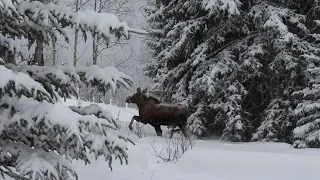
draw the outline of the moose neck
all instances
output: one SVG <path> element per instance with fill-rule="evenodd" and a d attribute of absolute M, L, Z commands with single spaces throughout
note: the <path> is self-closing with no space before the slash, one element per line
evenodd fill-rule
<path fill-rule="evenodd" d="M 140 101 L 136 102 L 136 103 L 140 111 L 144 106 L 145 106 L 146 102 L 147 101 Z"/>

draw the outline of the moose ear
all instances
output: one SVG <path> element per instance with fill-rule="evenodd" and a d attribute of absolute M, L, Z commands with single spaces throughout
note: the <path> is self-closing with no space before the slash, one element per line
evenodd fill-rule
<path fill-rule="evenodd" d="M 145 88 L 142 92 L 142 93 L 146 93 L 147 92 L 147 88 Z"/>
<path fill-rule="evenodd" d="M 137 89 L 137 92 L 141 93 L 139 92 L 141 92 L 141 88 L 139 86 Z"/>

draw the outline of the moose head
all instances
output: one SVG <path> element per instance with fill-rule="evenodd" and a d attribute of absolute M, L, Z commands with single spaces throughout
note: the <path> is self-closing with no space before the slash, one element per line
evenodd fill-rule
<path fill-rule="evenodd" d="M 147 92 L 147 88 L 145 88 L 145 89 L 141 91 L 141 89 L 139 86 L 137 89 L 137 92 L 131 96 L 128 96 L 125 101 L 127 103 L 132 103 L 139 104 L 139 103 L 144 101 L 148 98 L 147 97 L 145 93 Z"/>

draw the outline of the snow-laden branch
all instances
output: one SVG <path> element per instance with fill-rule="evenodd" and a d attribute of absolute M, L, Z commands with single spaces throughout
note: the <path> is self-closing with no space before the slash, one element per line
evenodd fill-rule
<path fill-rule="evenodd" d="M 238 0 L 202 0 L 202 4 L 205 10 L 209 10 L 210 12 L 210 14 L 214 14 L 214 12 L 221 10 L 226 11 L 231 15 L 235 14 L 238 15 L 240 14 L 240 9 L 239 11 L 240 6 L 242 3 Z"/>
<path fill-rule="evenodd" d="M 72 111 L 76 112 L 81 115 L 94 115 L 99 118 L 107 119 L 111 124 L 112 125 L 108 126 L 110 128 L 115 130 L 117 129 L 117 125 L 114 118 L 111 113 L 106 109 L 101 108 L 99 105 L 95 104 L 91 104 L 91 105 L 81 108 L 75 106 L 71 106 L 69 107 Z"/>
<path fill-rule="evenodd" d="M 58 32 L 64 36 L 68 42 L 68 37 L 66 31 L 62 28 L 69 26 L 74 27 L 81 30 L 86 39 L 86 32 L 96 33 L 107 41 L 114 37 L 119 38 L 123 36 L 129 39 L 129 33 L 134 33 L 148 35 L 146 31 L 133 28 L 128 26 L 126 22 L 121 22 L 116 15 L 108 13 L 98 13 L 91 10 L 79 11 L 75 13 L 63 5 L 57 5 L 53 3 L 45 4 L 38 1 L 27 2 L 29 1 L 20 1 L 14 4 L 13 5 L 12 0 L 0 0 L 0 10 L 4 16 L 0 21 L 3 26 L 3 30 L 0 34 L 0 43 L 5 45 L 10 51 L 21 52 L 18 44 L 8 39 L 9 37 L 22 35 L 32 39 L 38 38 L 42 38 L 45 40 L 50 39 L 50 37 Z"/>
<path fill-rule="evenodd" d="M 129 31 L 135 33 L 143 33 L 143 31 L 129 27 L 126 22 L 121 22 L 116 15 L 108 13 L 98 13 L 94 11 L 90 10 L 80 11 L 74 13 L 64 5 L 57 5 L 53 3 L 46 4 L 46 5 L 38 1 L 34 1 L 30 2 L 23 1 L 19 3 L 17 8 L 20 15 L 24 17 L 25 21 L 27 19 L 33 21 L 42 26 L 50 28 L 52 23 L 56 22 L 62 22 L 66 25 L 73 25 L 83 30 L 94 32 L 98 32 L 98 34 L 104 37 L 108 37 L 112 34 L 121 35 L 116 31 L 121 31 L 125 37 L 128 37 Z M 56 28 L 61 29 L 57 24 L 53 24 Z M 32 24 L 30 24 L 32 28 Z"/>
<path fill-rule="evenodd" d="M 97 86 L 99 90 L 106 91 L 110 89 L 114 92 L 120 84 L 128 88 L 132 83 L 132 79 L 128 76 L 113 67 L 100 68 L 97 66 L 87 67 L 78 69 L 66 66 L 45 67 L 37 66 L 22 66 L 18 67 L 11 64 L 0 65 L 1 78 L 0 83 L 0 173 L 13 177 L 37 179 L 58 179 L 62 176 L 67 178 L 67 174 L 77 177 L 74 168 L 68 165 L 74 158 L 90 164 L 89 154 L 94 154 L 96 159 L 100 156 L 104 156 L 111 169 L 111 163 L 114 158 L 119 159 L 121 163 L 127 162 L 126 141 L 133 143 L 132 141 L 118 132 L 118 128 L 114 118 L 108 111 L 96 105 L 91 105 L 83 108 L 69 107 L 59 101 L 59 96 L 70 96 L 77 91 L 75 89 L 77 84 L 83 82 L 91 86 Z"/>
<path fill-rule="evenodd" d="M 108 161 L 111 169 L 111 161 L 116 157 L 122 163 L 128 159 L 126 142 L 130 139 L 120 135 L 116 132 L 113 118 L 109 112 L 93 105 L 78 110 L 80 113 L 73 111 L 64 104 L 60 102 L 53 104 L 46 102 L 39 102 L 32 99 L 23 97 L 19 99 L 6 96 L 1 99 L 0 108 L 0 128 L 0 134 L 2 134 L 0 141 L 0 161 L 5 165 L 16 169 L 19 174 L 26 177 L 30 175 L 32 179 L 36 179 L 40 176 L 43 180 L 48 177 L 55 179 L 64 171 L 69 171 L 74 177 L 77 174 L 71 164 L 72 159 L 78 159 L 90 164 L 89 153 L 94 153 L 95 157 L 102 156 Z M 16 166 L 7 162 L 9 162 L 16 162 Z"/>
<path fill-rule="evenodd" d="M 130 77 L 126 75 L 122 72 L 119 72 L 116 68 L 111 66 L 107 66 L 103 68 L 101 68 L 96 65 L 92 66 L 83 68 L 79 68 L 78 67 L 77 72 L 80 76 L 83 82 L 84 82 L 91 85 L 91 86 L 95 86 L 98 82 L 101 85 L 97 85 L 99 91 L 101 91 L 105 93 L 110 87 L 114 94 L 115 93 L 118 86 L 121 85 L 127 88 L 128 88 L 132 85 L 133 81 Z"/>
<path fill-rule="evenodd" d="M 68 98 L 72 96 L 72 95 L 76 96 L 76 87 L 82 82 L 89 86 L 95 87 L 94 86 L 98 87 L 98 90 L 104 93 L 110 90 L 115 93 L 117 88 L 121 85 L 128 89 L 132 85 L 133 81 L 130 77 L 119 71 L 114 67 L 108 67 L 101 68 L 95 65 L 89 67 L 75 68 L 72 66 L 56 66 L 52 67 L 34 66 L 27 65 L 18 67 L 11 64 L 7 64 L 6 67 L 12 69 L 7 71 L 13 71 L 19 74 L 24 74 L 30 79 L 40 83 L 38 86 L 45 87 L 47 91 L 55 95 L 53 99 L 57 100 L 59 95 L 64 98 Z M 1 67 L 5 68 L 4 66 Z"/>
<path fill-rule="evenodd" d="M 290 25 L 293 26 L 297 27 L 301 32 L 309 32 L 308 28 L 305 25 L 306 19 L 307 19 L 305 15 L 300 14 L 296 14 L 296 12 L 287 8 L 277 7 L 267 3 L 261 3 L 261 4 L 253 6 L 249 14 L 254 20 L 256 22 L 260 22 L 259 26 L 263 27 L 264 28 L 272 28 L 277 31 L 278 31 L 282 41 L 287 42 L 288 42 L 293 39 L 296 38 L 293 32 L 290 31 Z M 285 22 L 284 19 L 288 19 Z"/>
<path fill-rule="evenodd" d="M 12 16 L 14 14 L 18 14 L 15 7 L 12 2 L 12 0 L 0 0 L 0 7 L 1 11 L 5 11 L 3 12 L 8 13 L 9 16 Z"/>
<path fill-rule="evenodd" d="M 0 44 L 8 49 L 9 51 L 14 52 L 19 52 L 20 54 L 21 50 L 21 44 L 20 46 L 16 43 L 15 39 L 10 38 L 5 36 L 2 36 L 4 35 L 0 33 Z"/>
<path fill-rule="evenodd" d="M 1 78 L 0 79 L 0 98 L 2 97 L 4 93 L 7 93 L 11 95 L 20 95 L 22 94 L 27 95 L 31 97 L 45 99 L 48 101 L 51 101 L 51 95 L 44 88 L 41 84 L 35 81 L 26 74 L 20 72 L 16 73 L 2 65 L 0 65 Z"/>
<path fill-rule="evenodd" d="M 148 35 L 149 33 L 147 31 L 143 30 L 136 29 L 134 28 L 128 27 L 127 30 L 129 33 L 133 33 L 143 35 Z"/>
<path fill-rule="evenodd" d="M 3 141 L 1 144 L 1 152 L 6 155 L 1 156 L 1 160 L 2 159 L 10 157 L 9 155 L 18 155 L 16 159 L 17 166 L 17 171 L 20 176 L 24 176 L 28 177 L 28 176 L 32 179 L 45 179 L 45 177 L 49 177 L 57 180 L 59 179 L 59 174 L 62 174 L 63 171 L 68 171 L 74 176 L 76 176 L 76 172 L 72 169 L 74 168 L 71 162 L 65 159 L 60 155 L 54 152 L 47 152 L 42 149 L 36 148 L 32 148 L 22 143 L 17 142 Z"/>

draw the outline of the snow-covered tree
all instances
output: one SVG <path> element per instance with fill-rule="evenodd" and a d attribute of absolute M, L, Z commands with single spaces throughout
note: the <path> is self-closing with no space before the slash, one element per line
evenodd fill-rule
<path fill-rule="evenodd" d="M 320 74 L 319 68 L 320 56 L 320 49 L 316 46 L 312 49 L 312 53 L 305 54 L 303 59 L 307 60 L 306 64 L 308 64 L 305 74 L 308 83 L 304 88 L 293 93 L 295 98 L 299 104 L 296 106 L 294 114 L 298 121 L 297 122 L 296 127 L 293 132 L 294 137 L 294 147 L 301 148 L 312 147 L 316 148 L 320 148 L 320 127 L 319 116 L 320 111 L 319 107 L 320 103 L 320 98 L 319 94 L 320 90 L 320 80 L 319 82 Z"/>
<path fill-rule="evenodd" d="M 82 81 L 93 86 L 97 86 L 103 91 L 110 89 L 115 90 L 117 85 L 122 85 L 129 87 L 131 83 L 130 78 L 112 67 L 101 69 L 95 66 L 84 69 L 75 69 L 72 67 L 59 67 L 23 66 L 19 67 L 8 65 L 7 67 L 0 65 L 1 78 L 0 83 L 0 150 L 1 154 L 0 159 L 0 175 L 5 176 L 10 176 L 17 179 L 22 179 L 22 177 L 27 177 L 33 179 L 69 179 L 69 177 L 78 177 L 70 161 L 76 159 L 90 163 L 89 154 L 94 153 L 96 157 L 100 156 L 104 156 L 109 163 L 110 167 L 114 157 L 119 158 L 120 161 L 127 161 L 126 144 L 128 139 L 117 132 L 117 126 L 113 117 L 110 112 L 93 105 L 82 109 L 68 108 L 60 99 L 60 97 L 70 97 L 75 94 L 75 85 Z"/>
<path fill-rule="evenodd" d="M 262 115 L 262 123 L 257 130 L 258 131 L 253 134 L 253 140 L 258 140 L 274 142 L 288 142 L 292 143 L 292 131 L 295 125 L 295 121 L 293 117 L 293 111 L 292 106 L 290 101 L 286 101 L 282 99 L 276 99 L 271 101 L 271 102 L 265 110 Z"/>
<path fill-rule="evenodd" d="M 10 52 L 20 52 L 19 46 L 14 44 L 15 39 L 22 37 L 26 38 L 30 41 L 30 45 L 40 38 L 45 44 L 53 36 L 57 37 L 58 33 L 62 34 L 68 42 L 68 38 L 67 34 L 63 28 L 69 26 L 73 26 L 82 31 L 85 38 L 88 32 L 97 33 L 97 36 L 102 38 L 108 41 L 114 37 L 118 39 L 122 37 L 129 37 L 129 32 L 140 33 L 145 33 L 142 31 L 128 27 L 127 22 L 120 22 L 116 15 L 108 13 L 99 13 L 89 10 L 81 11 L 74 13 L 68 9 L 63 5 L 57 5 L 53 3 L 44 4 L 38 1 L 34 1 L 30 2 L 26 1 L 5 1 L 3 0 L 1 10 L 1 24 L 3 24 L 1 28 L 0 43 Z M 38 64 L 44 64 L 40 62 L 35 62 Z M 34 59 L 40 60 L 35 57 Z"/>
<path fill-rule="evenodd" d="M 302 1 L 254 0 L 176 0 L 170 1 L 158 0 L 146 8 L 146 13 L 151 30 L 150 31 L 151 36 L 147 42 L 155 61 L 145 67 L 147 75 L 153 78 L 154 83 L 152 91 L 167 101 L 177 101 L 188 100 L 192 111 L 189 121 L 190 127 L 194 133 L 203 136 L 216 136 L 224 140 L 240 141 L 257 140 L 266 140 L 288 142 L 293 142 L 292 132 L 300 115 L 294 113 L 297 104 L 317 101 L 295 97 L 301 90 L 314 84 L 315 76 L 310 76 L 311 68 L 318 67 L 319 51 L 319 2 L 315 0 Z M 307 121 L 299 120 L 298 126 L 302 125 Z M 303 137 L 295 133 L 296 139 Z M 310 136 L 314 131 L 309 129 Z M 303 138 L 308 138 L 304 132 Z"/>
<path fill-rule="evenodd" d="M 111 169 L 112 159 L 119 159 L 121 163 L 128 162 L 127 148 L 126 143 L 131 140 L 117 132 L 117 125 L 111 113 L 95 105 L 81 108 L 75 107 L 68 107 L 62 102 L 64 98 L 69 98 L 77 95 L 77 88 L 81 84 L 97 89 L 103 93 L 110 91 L 114 94 L 120 86 L 128 88 L 132 85 L 132 79 L 115 68 L 107 66 L 103 68 L 96 66 L 77 68 L 70 66 L 61 66 L 47 67 L 35 65 L 29 65 L 17 66 L 9 62 L 5 57 L 1 57 L 0 62 L 0 178 L 11 177 L 15 179 L 50 179 L 63 180 L 77 178 L 77 174 L 72 164 L 72 160 L 80 160 L 90 164 L 90 153 L 97 157 L 104 156 Z M 100 14 L 89 11 L 73 13 L 63 6 L 50 3 L 46 5 L 38 1 L 22 1 L 0 0 L 0 45 L 7 51 L 13 53 L 21 53 L 17 40 L 22 37 L 27 38 L 32 44 L 35 39 L 41 39 L 45 42 L 58 32 L 67 37 L 63 27 L 74 26 L 82 31 L 84 35 L 88 31 L 95 31 L 100 36 L 107 39 L 115 35 L 118 39 L 122 36 L 128 37 L 130 32 L 143 33 L 145 32 L 128 27 L 125 22 L 120 22 L 115 15 L 104 13 Z M 36 63 L 41 65 L 41 61 Z"/>
<path fill-rule="evenodd" d="M 134 0 L 63 0 L 62 2 L 66 4 L 68 7 L 72 8 L 74 12 L 80 11 L 86 9 L 90 9 L 95 12 L 100 13 L 108 12 L 113 14 L 122 19 L 126 15 L 130 15 L 132 10 L 132 5 L 135 3 Z M 98 61 L 103 54 L 104 56 L 106 51 L 119 44 L 120 41 L 109 40 L 105 41 L 106 40 L 98 36 L 97 37 L 97 32 L 92 32 L 91 34 L 90 41 L 88 41 L 92 47 L 92 51 L 87 53 L 91 54 L 92 59 L 85 60 L 88 64 L 98 65 Z M 78 46 L 82 43 L 86 43 L 82 41 L 78 35 L 78 29 L 75 29 L 74 33 L 73 52 L 73 65 L 76 66 L 78 61 L 79 61 L 84 52 L 79 51 Z M 101 58 L 104 59 L 106 58 Z"/>

